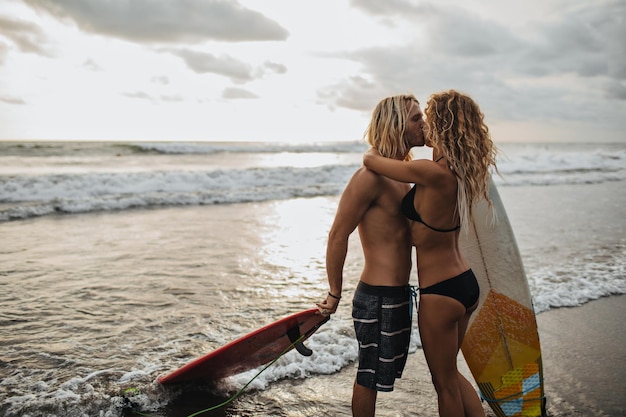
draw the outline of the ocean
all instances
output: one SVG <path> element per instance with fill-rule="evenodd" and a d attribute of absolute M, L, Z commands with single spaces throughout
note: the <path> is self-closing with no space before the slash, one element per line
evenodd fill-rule
<path fill-rule="evenodd" d="M 270 143 L 0 142 L 0 416 L 132 416 L 184 417 L 219 404 L 245 386 L 259 370 L 250 371 L 209 386 L 161 387 L 155 379 L 238 337 L 292 313 L 311 308 L 326 295 L 325 242 L 342 191 L 353 172 L 360 166 L 364 142 L 349 142 L 297 145 Z M 498 163 L 500 175 L 494 177 L 518 241 L 537 314 L 553 309 L 577 306 L 598 298 L 626 292 L 626 143 L 598 144 L 525 144 L 501 143 Z M 345 296 L 336 315 L 306 342 L 315 354 L 308 358 L 291 351 L 256 378 L 236 400 L 221 409 L 201 414 L 215 416 L 349 416 L 351 381 L 338 376 L 353 366 L 357 353 L 350 316 L 350 299 L 363 264 L 357 233 L 352 236 L 345 271 Z M 430 414 L 414 408 L 383 415 L 421 416 Z M 419 338 L 415 331 L 410 351 L 421 356 Z M 431 158 L 429 149 L 416 149 L 415 157 Z M 567 416 L 551 409 L 552 416 Z"/>

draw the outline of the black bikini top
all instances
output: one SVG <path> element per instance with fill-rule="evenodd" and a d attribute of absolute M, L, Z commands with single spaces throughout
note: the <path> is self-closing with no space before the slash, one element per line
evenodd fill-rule
<path fill-rule="evenodd" d="M 418 222 L 424 225 L 430 229 L 434 231 L 441 232 L 452 232 L 460 229 L 460 225 L 450 229 L 441 229 L 433 227 L 424 222 L 421 217 L 419 213 L 415 210 L 414 203 L 414 198 L 416 190 L 415 184 L 411 189 L 406 195 L 403 199 L 401 205 L 401 210 L 404 215 L 411 220 Z"/>

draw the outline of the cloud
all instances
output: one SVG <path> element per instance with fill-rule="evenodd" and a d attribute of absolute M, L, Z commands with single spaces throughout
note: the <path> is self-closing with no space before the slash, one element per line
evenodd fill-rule
<path fill-rule="evenodd" d="M 198 42 L 212 40 L 232 42 L 251 41 L 282 41 L 288 38 L 288 31 L 276 22 L 255 11 L 241 6 L 237 1 L 221 0 L 106 0 L 24 0 L 25 3 L 38 10 L 42 10 L 60 19 L 71 20 L 84 31 L 115 37 L 135 42 L 146 43 Z"/>
<path fill-rule="evenodd" d="M 123 96 L 128 98 L 146 101 L 156 105 L 164 103 L 180 103 L 185 101 L 185 98 L 183 96 L 175 94 L 176 95 L 161 95 L 156 97 L 147 93 L 143 91 L 136 91 L 132 92 L 121 93 Z"/>
<path fill-rule="evenodd" d="M 620 83 L 615 82 L 611 82 L 606 86 L 605 90 L 607 93 L 608 98 L 626 101 L 626 86 Z"/>
<path fill-rule="evenodd" d="M 140 91 L 134 91 L 136 92 L 131 92 L 123 93 L 122 95 L 126 97 L 136 99 L 149 101 L 153 103 L 155 102 L 155 99 L 148 94 L 144 92 Z"/>
<path fill-rule="evenodd" d="M 153 76 L 151 79 L 152 82 L 156 84 L 164 85 L 168 85 L 170 82 L 169 77 L 165 76 Z"/>
<path fill-rule="evenodd" d="M 393 17 L 396 25 L 408 24 L 420 29 L 420 35 L 396 44 L 363 48 L 334 54 L 333 58 L 343 58 L 359 64 L 360 68 L 337 83 L 318 89 L 318 99 L 332 109 L 336 107 L 370 111 L 383 96 L 412 92 L 422 99 L 433 92 L 452 88 L 467 92 L 485 105 L 482 111 L 494 118 L 505 120 L 584 120 L 592 116 L 591 105 L 605 106 L 605 99 L 624 100 L 626 88 L 624 74 L 626 70 L 626 37 L 624 21 L 626 2 L 598 0 L 601 5 L 579 1 L 551 18 L 525 22 L 526 31 L 511 28 L 496 17 L 479 16 L 468 9 L 423 3 L 416 4 L 397 0 L 383 4 L 374 0 L 353 0 L 351 5 L 382 19 Z M 619 106 L 609 112 L 619 113 Z"/>
<path fill-rule="evenodd" d="M 227 87 L 229 88 L 225 88 L 222 94 L 222 98 L 229 99 L 255 99 L 259 97 L 256 94 L 244 89 L 232 87 Z"/>
<path fill-rule="evenodd" d="M 282 64 L 269 61 L 268 61 L 264 63 L 264 67 L 268 70 L 278 74 L 283 74 L 287 73 L 287 68 L 286 66 Z"/>
<path fill-rule="evenodd" d="M 0 65 L 3 64 L 8 53 L 9 49 L 7 45 L 5 43 L 1 42 L 0 43 Z"/>
<path fill-rule="evenodd" d="M 394 90 L 392 86 L 392 82 L 379 83 L 358 75 L 350 76 L 348 80 L 322 88 L 318 90 L 318 102 L 325 103 L 333 110 L 337 107 L 346 108 L 359 111 L 371 111 L 379 100 L 384 97 L 401 93 L 401 90 Z"/>
<path fill-rule="evenodd" d="M 83 62 L 82 67 L 88 69 L 86 70 L 97 72 L 102 71 L 102 68 L 92 59 L 87 59 Z"/>
<path fill-rule="evenodd" d="M 185 101 L 185 98 L 180 95 L 161 95 L 159 99 L 163 102 L 170 103 L 180 103 Z"/>
<path fill-rule="evenodd" d="M 431 10 L 429 3 L 414 4 L 409 1 L 401 0 L 387 0 L 383 2 L 379 0 L 351 0 L 350 2 L 353 7 L 360 9 L 371 15 L 378 16 L 395 16 L 399 15 L 407 17 L 417 15 Z"/>
<path fill-rule="evenodd" d="M 27 103 L 23 100 L 24 99 L 14 97 L 2 96 L 0 96 L 0 101 L 1 101 L 8 104 L 17 105 L 23 105 Z"/>
<path fill-rule="evenodd" d="M 219 56 L 209 53 L 186 49 L 165 48 L 160 51 L 170 53 L 182 59 L 189 68 L 193 71 L 200 74 L 211 73 L 227 77 L 232 81 L 239 84 L 246 83 L 263 77 L 269 72 L 279 74 L 283 74 L 287 73 L 287 67 L 278 63 L 267 61 L 261 65 L 256 67 L 246 62 L 225 54 Z"/>
<path fill-rule="evenodd" d="M 44 46 L 46 42 L 46 38 L 42 31 L 34 24 L 24 21 L 3 16 L 0 16 L 0 36 L 4 37 L 9 40 L 21 51 L 27 53 L 31 53 L 48 56 Z"/>
<path fill-rule="evenodd" d="M 584 78 L 603 76 L 626 80 L 626 45 L 623 41 L 626 37 L 626 27 L 623 20 L 626 15 L 626 3 L 615 3 L 599 8 L 592 4 L 569 11 L 564 11 L 560 21 L 548 24 L 544 23 L 535 25 L 534 29 L 538 36 L 536 40 L 528 42 L 515 64 L 518 72 L 529 75 L 541 76 L 574 73 Z"/>
<path fill-rule="evenodd" d="M 497 74 L 507 72 L 508 62 L 522 46 L 523 42 L 502 24 L 488 21 L 461 8 L 438 6 L 428 3 L 414 4 L 396 0 L 381 7 L 381 3 L 373 0 L 353 0 L 352 5 L 380 18 L 393 17 L 397 25 L 408 24 L 414 26 L 421 35 L 414 38 L 406 38 L 398 44 L 369 47 L 334 54 L 333 58 L 343 58 L 360 64 L 359 72 L 335 84 L 318 90 L 318 98 L 329 105 L 370 111 L 382 97 L 395 94 L 413 93 L 422 98 L 435 91 L 454 88 L 476 92 L 477 85 L 484 91 L 490 91 L 493 87 L 503 88 Z"/>
<path fill-rule="evenodd" d="M 239 83 L 243 83 L 251 81 L 255 78 L 254 69 L 250 64 L 227 55 L 222 55 L 218 57 L 210 53 L 200 52 L 187 49 L 164 49 L 163 51 L 172 53 L 182 59 L 190 69 L 197 73 L 211 73 L 221 75 L 229 78 L 234 82 Z"/>

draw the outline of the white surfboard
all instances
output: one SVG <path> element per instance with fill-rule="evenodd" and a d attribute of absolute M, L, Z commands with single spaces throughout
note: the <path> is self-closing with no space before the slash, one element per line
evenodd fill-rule
<path fill-rule="evenodd" d="M 492 179 L 490 186 L 490 194 L 497 217 L 497 224 L 492 224 L 486 201 L 474 209 L 468 233 L 461 231 L 461 247 L 478 280 L 481 292 L 478 309 L 472 316 L 462 347 L 465 359 L 480 389 L 482 398 L 488 402 L 497 417 L 545 417 L 545 401 L 540 343 L 530 291 L 517 244 L 503 204 Z"/>

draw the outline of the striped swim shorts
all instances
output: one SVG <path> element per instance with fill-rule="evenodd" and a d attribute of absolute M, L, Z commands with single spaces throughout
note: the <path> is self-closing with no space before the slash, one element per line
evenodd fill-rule
<path fill-rule="evenodd" d="M 356 336 L 359 346 L 359 362 L 356 382 L 360 385 L 374 390 L 386 392 L 393 391 L 395 379 L 401 377 L 407 359 L 411 330 L 411 321 L 410 308 L 411 298 L 409 286 L 370 286 L 360 281 L 354 295 L 352 314 Z"/>

